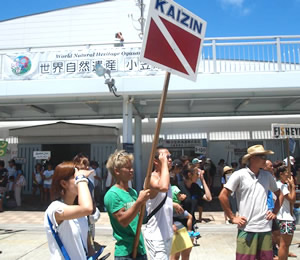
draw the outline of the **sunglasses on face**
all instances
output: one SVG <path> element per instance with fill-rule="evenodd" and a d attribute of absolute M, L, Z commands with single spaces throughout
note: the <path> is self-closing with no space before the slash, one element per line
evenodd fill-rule
<path fill-rule="evenodd" d="M 167 155 L 167 159 L 170 160 L 168 159 L 172 159 L 172 157 L 169 153 L 169 155 Z M 155 157 L 154 158 L 158 160 L 159 159 L 159 155 L 155 155 Z"/>
<path fill-rule="evenodd" d="M 266 160 L 267 159 L 266 155 L 255 155 L 255 157 L 257 157 L 263 160 Z"/>

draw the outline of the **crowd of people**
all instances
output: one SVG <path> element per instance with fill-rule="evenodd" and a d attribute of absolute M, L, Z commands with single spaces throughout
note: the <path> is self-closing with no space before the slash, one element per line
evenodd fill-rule
<path fill-rule="evenodd" d="M 295 229 L 295 217 L 293 210 L 296 199 L 296 178 L 295 161 L 293 157 L 287 158 L 285 160 L 272 162 L 267 160 L 267 156 L 275 153 L 270 150 L 265 150 L 262 145 L 256 145 L 248 148 L 247 153 L 242 159 L 242 166 L 240 170 L 234 171 L 232 167 L 225 166 L 223 171 L 224 173 L 224 186 L 219 196 L 220 202 L 224 210 L 226 219 L 228 218 L 231 223 L 237 224 L 238 228 L 236 259 L 273 259 L 286 260 L 289 256 L 296 257 L 289 249 Z M 291 170 L 289 170 L 288 163 L 289 158 L 290 160 Z M 235 200 L 231 199 L 234 194 Z M 236 208 L 238 212 L 236 215 Z"/>
<path fill-rule="evenodd" d="M 0 160 L 0 212 L 3 212 L 3 205 L 5 201 L 7 205 L 9 203 L 11 207 L 21 207 L 22 201 L 21 193 L 24 186 L 26 186 L 26 180 L 23 174 L 21 164 L 16 164 L 14 160 L 13 159 L 9 161 L 8 166 L 9 167 L 5 168 L 5 162 L 2 160 Z"/>
<path fill-rule="evenodd" d="M 93 162 L 89 162 L 88 158 L 80 156 L 82 163 L 75 157 L 72 162 L 65 162 L 56 166 L 53 173 L 40 173 L 52 181 L 51 185 L 46 187 L 50 192 L 52 202 L 46 210 L 44 222 L 47 233 L 49 247 L 52 259 L 66 258 L 66 254 L 71 259 L 83 259 L 83 255 L 92 256 L 97 253 L 93 244 L 93 236 L 90 236 L 89 218 L 94 215 L 97 204 L 107 211 L 113 230 L 113 235 L 116 240 L 114 256 L 118 260 L 133 259 L 133 246 L 137 228 L 140 210 L 144 204 L 146 208 L 146 220 L 144 224 L 145 229 L 138 242 L 136 259 L 175 259 L 189 259 L 191 247 L 170 256 L 171 252 L 173 236 L 177 230 L 178 222 L 187 227 L 187 233 L 193 243 L 200 235 L 195 228 L 195 223 L 200 219 L 196 219 L 195 212 L 202 212 L 204 201 L 212 201 L 212 196 L 204 177 L 205 172 L 201 167 L 201 160 L 190 162 L 183 157 L 179 159 L 172 161 L 171 155 L 167 149 L 161 147 L 157 149 L 148 188 L 138 192 L 132 188 L 132 181 L 134 177 L 133 164 L 134 159 L 132 155 L 123 150 L 117 150 L 110 156 L 106 162 L 107 173 L 112 177 L 105 180 L 105 191 L 97 190 L 104 181 L 97 172 L 98 165 Z M 40 172 L 40 166 L 37 166 L 34 175 Z M 53 171 L 51 164 L 47 171 Z M 38 185 L 41 178 L 35 178 Z M 45 188 L 44 190 L 43 198 L 45 198 Z M 41 179 L 45 182 L 45 177 Z"/>
<path fill-rule="evenodd" d="M 296 176 L 295 159 L 291 157 L 281 161 L 271 162 L 266 156 L 274 153 L 260 145 L 248 147 L 247 154 L 242 157 L 239 165 L 233 162 L 230 167 L 222 158 L 216 166 L 211 160 L 202 156 L 192 159 L 185 156 L 173 160 L 169 150 L 163 147 L 157 148 L 153 164 L 153 170 L 145 188 L 138 193 L 132 186 L 134 175 L 133 164 L 134 160 L 133 155 L 123 150 L 116 150 L 105 163 L 107 174 L 102 173 L 98 164 L 79 153 L 72 161 L 59 164 L 55 168 L 49 162 L 45 170 L 41 164 L 36 165 L 32 175 L 34 196 L 38 190 L 41 201 L 45 202 L 52 201 L 45 213 L 44 223 L 47 233 L 48 243 L 52 259 L 84 259 L 92 256 L 95 260 L 103 250 L 96 251 L 94 243 L 95 232 L 94 224 L 100 217 L 100 211 L 107 211 L 113 231 L 113 236 L 116 240 L 114 258 L 118 260 L 126 260 L 133 259 L 133 246 L 137 230 L 140 211 L 145 206 L 144 228 L 137 241 L 137 254 L 135 259 L 190 259 L 191 246 L 171 254 L 173 238 L 182 226 L 195 246 L 200 235 L 196 223 L 202 221 L 203 206 L 212 200 L 212 189 L 216 176 L 222 176 L 221 181 L 223 186 L 218 198 L 224 210 L 225 223 L 236 224 L 238 229 L 236 244 L 236 259 L 277 259 L 284 260 L 291 256 L 295 256 L 289 249 L 296 225 L 293 210 L 296 199 Z M 0 164 L 0 210 L 2 210 L 2 200 L 4 187 L 8 196 L 14 196 L 18 206 L 24 177 L 20 168 L 11 160 L 6 170 L 3 160 Z M 287 167 L 289 158 L 291 170 Z"/>

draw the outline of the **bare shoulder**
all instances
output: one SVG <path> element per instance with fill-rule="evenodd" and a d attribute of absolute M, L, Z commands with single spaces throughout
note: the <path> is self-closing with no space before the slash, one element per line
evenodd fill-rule
<path fill-rule="evenodd" d="M 159 181 L 160 177 L 157 172 L 152 172 L 150 180 L 150 199 L 152 199 L 156 197 L 158 193 L 158 192 L 155 188 L 158 181 Z"/>

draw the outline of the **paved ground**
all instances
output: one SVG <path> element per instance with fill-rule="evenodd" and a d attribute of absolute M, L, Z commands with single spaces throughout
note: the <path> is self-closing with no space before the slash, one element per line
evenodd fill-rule
<path fill-rule="evenodd" d="M 19 259 L 23 260 L 28 259 L 49 259 L 49 254 L 46 236 L 43 227 L 43 211 L 7 211 L 0 214 L 0 249 L 2 252 L 0 259 L 11 260 Z M 219 260 L 231 260 L 235 259 L 235 245 L 236 229 L 234 225 L 228 225 L 224 224 L 223 216 L 223 212 L 205 212 L 203 217 L 207 219 L 207 223 L 198 224 L 202 237 L 198 240 L 199 246 L 193 247 L 191 259 Z M 113 256 L 114 247 L 114 243 L 107 213 L 101 213 L 101 219 L 97 222 L 96 229 L 96 241 L 102 245 L 106 245 L 105 252 L 112 252 Z M 297 231 L 293 240 L 294 245 L 291 246 L 291 251 L 300 256 L 300 249 L 296 243 L 300 243 L 300 232 Z M 112 255 L 109 259 L 113 259 Z"/>

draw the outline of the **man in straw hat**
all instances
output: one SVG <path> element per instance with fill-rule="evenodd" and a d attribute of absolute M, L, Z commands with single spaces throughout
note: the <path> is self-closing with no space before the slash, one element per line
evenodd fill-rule
<path fill-rule="evenodd" d="M 263 170 L 266 162 L 266 155 L 275 153 L 269 150 L 265 150 L 262 145 L 255 145 L 248 148 L 247 153 L 243 158 L 242 162 L 248 165 L 247 167 L 239 170 L 232 174 L 219 195 L 220 202 L 226 214 L 230 219 L 232 223 L 238 225 L 238 231 L 236 255 L 236 260 L 243 259 L 243 260 L 250 259 L 273 260 L 271 231 L 272 221 L 276 216 L 279 209 L 279 200 L 276 201 L 274 211 L 269 211 L 266 203 L 268 190 L 273 191 L 278 198 L 280 192 L 272 175 Z M 239 212 L 239 216 L 234 216 L 230 208 L 229 197 L 234 191 L 237 198 L 237 203 Z"/>

